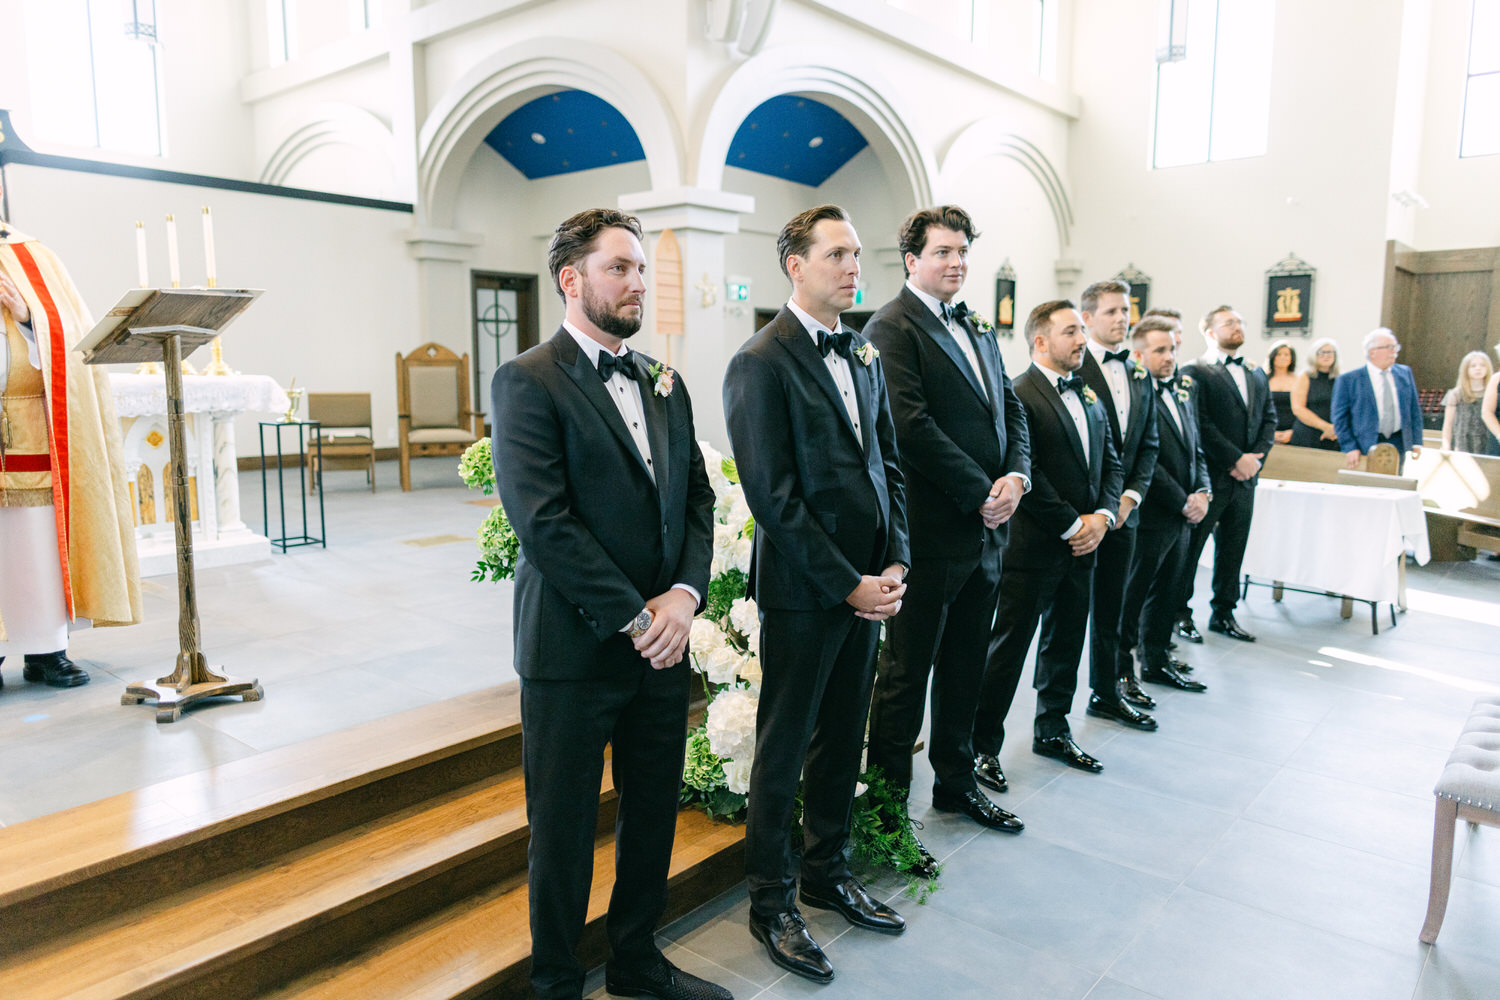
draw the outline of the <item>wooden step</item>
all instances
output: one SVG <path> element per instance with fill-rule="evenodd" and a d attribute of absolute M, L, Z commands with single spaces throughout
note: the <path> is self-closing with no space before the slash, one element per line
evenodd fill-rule
<path fill-rule="evenodd" d="M 504 998 L 529 996 L 530 935 L 527 886 L 523 876 L 462 901 L 375 943 L 339 964 L 296 981 L 265 996 L 267 1000 L 346 1000 L 352 996 L 372 1000 L 447 1000 L 479 996 Z M 664 920 L 673 920 L 743 880 L 743 827 L 715 821 L 696 809 L 680 811 L 669 877 L 668 908 Z M 581 948 L 586 966 L 603 962 L 607 952 L 603 923 L 614 879 L 614 843 L 607 839 L 596 849 L 587 924 Z"/>

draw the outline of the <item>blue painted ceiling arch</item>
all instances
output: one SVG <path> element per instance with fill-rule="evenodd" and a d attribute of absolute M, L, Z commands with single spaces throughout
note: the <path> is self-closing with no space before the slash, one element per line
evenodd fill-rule
<path fill-rule="evenodd" d="M 836 110 L 813 99 L 791 95 L 779 95 L 760 104 L 742 122 L 731 143 L 726 164 L 814 187 L 819 186 L 869 144 L 863 135 Z"/>

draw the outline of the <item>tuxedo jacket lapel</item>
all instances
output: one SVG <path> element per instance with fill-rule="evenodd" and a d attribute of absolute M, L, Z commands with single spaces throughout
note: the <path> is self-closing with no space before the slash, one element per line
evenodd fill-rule
<path fill-rule="evenodd" d="M 1181 400 L 1176 401 L 1178 415 L 1184 424 L 1180 428 L 1178 424 L 1158 388 L 1153 393 L 1158 413 L 1158 427 L 1166 427 L 1187 450 L 1191 451 L 1193 446 L 1189 439 L 1188 426 L 1189 417 Z"/>
<path fill-rule="evenodd" d="M 1090 441 L 1087 469 L 1091 488 L 1095 488 L 1102 483 L 1102 458 L 1105 446 L 1105 435 L 1113 433 L 1108 424 L 1108 414 L 1113 407 L 1104 404 L 1103 397 L 1099 397 L 1098 401 L 1092 406 L 1083 400 Z"/>
<path fill-rule="evenodd" d="M 577 386 L 624 449 L 635 456 L 643 473 L 651 474 L 619 412 L 599 376 L 598 371 L 568 332 L 564 328 L 553 338 L 557 353 L 557 363 Z"/>
<path fill-rule="evenodd" d="M 637 368 L 637 381 L 640 388 L 649 447 L 652 453 L 652 468 L 660 502 L 664 510 L 667 501 L 670 471 L 670 432 L 666 399 L 655 392 L 654 381 L 649 372 L 646 358 L 638 353 L 634 355 Z"/>
<path fill-rule="evenodd" d="M 1080 467 L 1088 471 L 1091 463 L 1085 459 L 1082 440 L 1077 432 L 1073 419 L 1052 382 L 1055 376 L 1039 368 L 1036 390 L 1049 406 L 1059 424 L 1060 433 L 1069 443 L 1074 456 Z M 1094 421 L 1090 419 L 1085 422 L 1092 428 Z M 1086 415 L 1089 407 L 1084 403 Z M 1096 446 L 1093 453 L 1099 452 Z"/>
<path fill-rule="evenodd" d="M 909 318 L 920 329 L 931 338 L 956 367 L 970 386 L 988 405 L 990 401 L 984 386 L 980 383 L 978 375 L 963 354 L 954 337 L 931 310 L 908 289 L 903 288 L 902 293 Z M 957 335 L 968 335 L 961 329 Z"/>
<path fill-rule="evenodd" d="M 856 405 L 864 432 L 859 438 L 865 458 L 869 458 L 876 419 L 869 367 L 859 360 L 857 354 L 853 360 L 848 361 L 856 397 Z"/>
<path fill-rule="evenodd" d="M 1102 368 L 1093 355 L 1092 350 L 1085 348 L 1082 368 L 1079 373 L 1083 376 L 1086 385 L 1093 390 L 1103 406 L 1113 439 L 1123 445 L 1123 438 L 1118 423 L 1118 417 L 1115 411 L 1113 394 L 1107 377 Z"/>
<path fill-rule="evenodd" d="M 856 444 L 860 444 L 840 393 L 832 375 L 809 334 L 793 315 L 777 336 L 778 340 L 802 367 L 810 379 L 819 386 L 842 418 L 844 426 Z M 859 376 L 853 377 L 858 395 Z M 851 363 L 851 373 L 856 364 Z M 865 413 L 862 405 L 859 412 Z"/>

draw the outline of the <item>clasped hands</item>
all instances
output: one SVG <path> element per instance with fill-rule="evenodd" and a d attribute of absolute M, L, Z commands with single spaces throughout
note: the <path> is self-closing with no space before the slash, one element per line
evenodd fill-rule
<path fill-rule="evenodd" d="M 675 587 L 647 601 L 645 606 L 653 616 L 652 624 L 645 632 L 632 640 L 633 645 L 654 669 L 664 669 L 676 665 L 682 658 L 698 603 L 693 595 L 684 589 Z"/>
<path fill-rule="evenodd" d="M 995 481 L 986 500 L 979 509 L 985 527 L 992 529 L 1006 522 L 1015 512 L 1024 493 L 1024 489 L 1020 480 L 1015 476 L 1003 476 Z"/>
<path fill-rule="evenodd" d="M 873 621 L 881 621 L 894 616 L 900 611 L 903 596 L 906 590 L 904 580 L 905 570 L 902 566 L 894 564 L 887 567 L 880 576 L 863 575 L 857 587 L 846 597 L 846 603 L 854 608 L 857 617 Z"/>
<path fill-rule="evenodd" d="M 1206 515 L 1209 505 L 1209 499 L 1207 494 L 1200 492 L 1196 492 L 1189 495 L 1186 503 L 1181 513 L 1190 524 L 1199 524 Z"/>
<path fill-rule="evenodd" d="M 1074 557 L 1091 554 L 1099 545 L 1109 530 L 1111 521 L 1105 515 L 1097 513 L 1079 515 L 1080 528 L 1066 540 Z"/>
<path fill-rule="evenodd" d="M 1243 453 L 1231 468 L 1230 473 L 1231 477 L 1238 481 L 1249 481 L 1259 474 L 1265 453 Z"/>

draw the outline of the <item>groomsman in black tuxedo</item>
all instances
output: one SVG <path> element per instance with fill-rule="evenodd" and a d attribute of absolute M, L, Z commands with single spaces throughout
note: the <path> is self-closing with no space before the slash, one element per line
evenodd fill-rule
<path fill-rule="evenodd" d="M 1150 487 L 1140 508 L 1136 546 L 1126 583 L 1120 630 L 1120 651 L 1126 659 L 1126 690 L 1140 690 L 1129 659 L 1134 648 L 1145 679 L 1190 691 L 1204 691 L 1206 686 L 1183 675 L 1169 650 L 1185 568 L 1192 527 L 1204 518 L 1213 495 L 1188 381 L 1177 376 L 1173 322 L 1166 316 L 1146 316 L 1133 329 L 1132 343 L 1137 356 L 1148 373 L 1159 427 L 1159 448 Z"/>
<path fill-rule="evenodd" d="M 1077 375 L 1087 348 L 1082 319 L 1072 302 L 1058 299 L 1035 307 L 1025 327 L 1032 350 L 1032 365 L 1014 379 L 1014 390 L 1026 413 L 1031 448 L 1033 489 L 1023 497 L 1012 523 L 984 680 L 981 689 L 973 737 L 975 753 L 997 758 L 1004 738 L 1004 720 L 1011 707 L 1037 625 L 1041 624 L 1034 683 L 1038 693 L 1032 752 L 1058 759 L 1077 769 L 1098 773 L 1103 766 L 1073 741 L 1066 717 L 1072 703 L 1088 620 L 1095 552 L 1116 518 L 1123 473 L 1112 443 L 1103 399 Z"/>
<path fill-rule="evenodd" d="M 514 600 L 514 657 L 521 684 L 523 763 L 531 838 L 528 848 L 533 982 L 536 997 L 579 1000 L 586 972 L 576 956 L 589 898 L 604 750 L 608 744 L 618 804 L 616 880 L 605 926 L 610 948 L 605 981 L 610 993 L 678 1000 L 729 1000 L 729 992 L 673 967 L 655 945 L 654 930 L 664 910 L 684 753 L 690 674 L 686 652 L 689 628 L 709 583 L 714 496 L 696 440 L 688 391 L 672 371 L 623 345 L 641 325 L 645 263 L 638 220 L 615 210 L 595 209 L 573 216 L 556 228 L 549 252 L 550 271 L 566 309 L 562 327 L 552 338 L 502 366 L 493 378 L 493 454 L 500 499 L 520 541 Z"/>
<path fill-rule="evenodd" d="M 1130 653 L 1121 644 L 1121 612 L 1126 581 L 1136 543 L 1139 508 L 1155 472 L 1158 447 L 1158 430 L 1151 382 L 1144 367 L 1132 357 L 1126 341 L 1130 312 L 1130 286 L 1122 281 L 1111 279 L 1093 283 L 1082 292 L 1080 304 L 1089 339 L 1080 374 L 1104 406 L 1112 442 L 1122 465 L 1123 485 L 1116 522 L 1096 551 L 1092 591 L 1089 715 L 1112 719 L 1137 730 L 1157 730 L 1157 721 L 1139 709 L 1156 707 L 1153 699 L 1138 690 L 1122 691 L 1126 678 L 1135 678 Z"/>
<path fill-rule="evenodd" d="M 836 910 L 856 926 L 897 935 L 906 928 L 902 917 L 869 894 L 848 868 L 850 823 L 874 675 L 879 623 L 900 611 L 909 562 L 903 481 L 882 366 L 876 347 L 841 325 L 839 314 L 853 305 L 859 278 L 860 241 L 845 211 L 826 204 L 800 213 L 784 226 L 777 241 L 779 264 L 794 288 L 787 306 L 732 357 L 722 392 L 728 430 L 755 531 L 749 586 L 759 609 L 762 680 L 746 830 L 746 868 L 751 907 L 749 928 L 778 966 L 817 982 L 831 981 L 833 966 L 811 936 L 796 905 L 799 876 L 793 865 L 790 830 L 799 776 L 804 782 L 800 899 L 805 905 Z"/>
<path fill-rule="evenodd" d="M 1239 355 L 1244 339 L 1243 317 L 1227 304 L 1207 312 L 1201 324 L 1209 348 L 1198 361 L 1184 368 L 1193 381 L 1202 445 L 1211 477 L 1213 500 L 1205 517 L 1193 528 L 1178 615 L 1178 633 L 1191 641 L 1202 641 L 1193 623 L 1190 605 L 1197 561 L 1211 533 L 1215 541 L 1210 630 L 1247 643 L 1256 638 L 1238 625 L 1233 613 L 1239 600 L 1241 568 L 1253 513 L 1254 495 L 1261 466 L 1273 443 L 1277 415 L 1265 372 Z"/>
<path fill-rule="evenodd" d="M 1029 445 L 1024 414 L 1005 371 L 992 326 L 955 301 L 967 275 L 969 246 L 977 236 L 970 216 L 956 205 L 921 210 L 906 220 L 897 236 L 908 280 L 898 295 L 874 314 L 862 331 L 880 351 L 905 481 L 912 562 L 904 613 L 890 622 L 881 652 L 870 723 L 869 764 L 880 769 L 903 801 L 912 781 L 912 753 L 924 719 L 929 672 L 933 677 L 928 755 L 934 771 L 933 806 L 940 811 L 959 812 L 989 828 L 1017 834 L 1024 824 L 984 796 L 976 782 L 972 735 L 975 704 L 983 674 L 989 630 L 998 598 L 1002 552 L 1010 518 L 1029 486 Z M 924 852 L 923 874 L 935 874 L 935 862 Z M 991 778 L 1005 779 L 996 762 Z"/>

